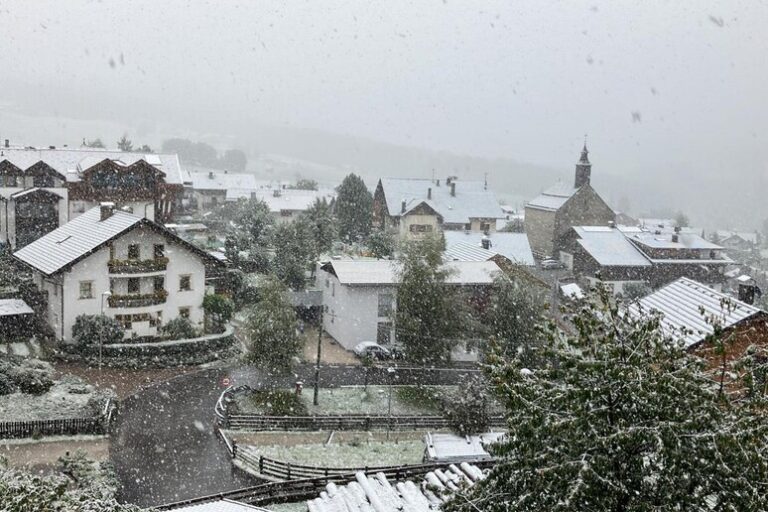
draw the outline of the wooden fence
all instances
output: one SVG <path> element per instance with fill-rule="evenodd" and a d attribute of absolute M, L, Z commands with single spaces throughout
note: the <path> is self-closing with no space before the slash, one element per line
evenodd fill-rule
<path fill-rule="evenodd" d="M 327 415 L 303 416 L 269 416 L 238 414 L 227 414 L 221 424 L 223 428 L 236 430 L 271 431 L 322 431 L 337 430 L 341 431 L 358 430 L 364 431 L 375 430 L 429 430 L 450 428 L 450 421 L 442 416 L 430 415 L 414 416 L 408 415 Z M 499 415 L 491 418 L 491 426 L 506 426 L 503 416 Z"/>
<path fill-rule="evenodd" d="M 280 482 L 269 483 L 217 494 L 199 497 L 155 507 L 158 510 L 170 510 L 182 507 L 214 502 L 225 499 L 246 503 L 251 505 L 262 506 L 277 503 L 292 502 L 314 498 L 325 489 L 328 483 L 346 483 L 352 481 L 356 478 L 356 472 Z M 447 468 L 451 463 L 434 463 L 390 468 L 385 474 L 388 479 L 401 480 L 419 478 L 434 470 Z M 481 469 L 490 468 L 497 462 L 493 460 L 472 462 Z M 368 474 L 374 473 L 378 471 L 372 471 Z"/>
<path fill-rule="evenodd" d="M 0 422 L 0 438 L 17 438 L 58 435 L 99 435 L 108 433 L 115 405 L 111 400 L 107 400 L 100 415 L 92 417 L 69 418 L 42 420 L 32 420 Z"/>

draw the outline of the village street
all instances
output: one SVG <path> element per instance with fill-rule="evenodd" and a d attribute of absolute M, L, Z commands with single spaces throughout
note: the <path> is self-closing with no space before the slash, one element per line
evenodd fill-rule
<path fill-rule="evenodd" d="M 292 388 L 295 381 L 302 380 L 308 393 L 313 377 L 314 367 L 308 363 L 298 367 L 295 375 L 277 379 L 251 367 L 237 366 L 204 370 L 179 376 L 144 388 L 124 400 L 115 421 L 110 444 L 110 456 L 121 484 L 119 500 L 142 505 L 156 505 L 208 494 L 212 494 L 257 484 L 258 480 L 234 468 L 224 447 L 214 433 L 213 408 L 224 387 L 222 382 L 225 377 L 234 385 L 249 385 L 255 388 L 264 385 Z M 453 384 L 466 370 L 412 370 L 400 369 L 395 384 L 413 384 L 420 382 L 434 384 Z M 328 366 L 321 369 L 321 385 L 362 385 L 365 381 L 365 368 L 358 366 Z M 370 368 L 368 380 L 370 384 L 388 384 L 386 368 Z"/>

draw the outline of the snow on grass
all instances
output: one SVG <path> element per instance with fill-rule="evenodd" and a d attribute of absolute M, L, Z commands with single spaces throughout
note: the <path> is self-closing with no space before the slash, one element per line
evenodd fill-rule
<path fill-rule="evenodd" d="M 56 382 L 49 391 L 41 395 L 34 395 L 17 392 L 0 397 L 0 421 L 19 421 L 87 417 L 92 417 L 98 414 L 103 397 L 102 393 L 97 393 L 93 386 L 79 382 L 75 379 L 70 378 L 65 380 Z"/>
<path fill-rule="evenodd" d="M 261 455 L 284 462 L 296 464 L 323 467 L 350 468 L 412 464 L 421 464 L 424 451 L 424 443 L 420 440 L 412 440 L 395 442 L 377 441 L 362 435 L 348 442 L 327 445 L 323 444 L 277 445 L 258 446 L 246 445 L 250 452 L 257 456 Z"/>
<path fill-rule="evenodd" d="M 368 386 L 367 390 L 363 387 L 322 388 L 319 392 L 319 406 L 314 406 L 312 402 L 312 393 L 306 393 L 301 395 L 302 400 L 305 404 L 310 414 L 359 414 L 382 415 L 388 414 L 389 386 Z M 424 386 L 420 389 L 414 386 L 392 386 L 391 413 L 395 415 L 435 415 L 440 413 L 440 398 L 450 387 L 436 386 Z"/>

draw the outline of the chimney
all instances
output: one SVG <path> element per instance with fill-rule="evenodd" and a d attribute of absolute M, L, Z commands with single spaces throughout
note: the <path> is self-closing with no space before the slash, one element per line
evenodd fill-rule
<path fill-rule="evenodd" d="M 115 205 L 113 202 L 100 202 L 100 221 L 104 221 L 112 216 L 114 211 Z"/>
<path fill-rule="evenodd" d="M 255 192 L 251 192 L 250 194 L 250 198 L 252 199 L 256 199 L 256 194 Z"/>
<path fill-rule="evenodd" d="M 451 196 L 455 197 L 456 188 L 456 184 L 455 182 L 451 182 L 450 184 L 451 188 L 451 193 L 450 191 Z"/>
<path fill-rule="evenodd" d="M 440 179 L 436 179 L 435 182 L 437 187 L 441 186 L 440 185 Z"/>
<path fill-rule="evenodd" d="M 404 198 L 401 203 L 401 213 L 405 213 L 406 209 L 406 201 Z"/>
<path fill-rule="evenodd" d="M 427 192 L 427 199 L 431 200 L 432 198 L 432 188 L 430 187 Z"/>
<path fill-rule="evenodd" d="M 4 146 L 5 148 L 9 148 L 9 139 L 5 139 L 4 142 Z"/>
<path fill-rule="evenodd" d="M 608 221 L 608 227 L 612 229 L 615 228 L 615 221 L 611 220 L 612 221 Z"/>
<path fill-rule="evenodd" d="M 209 171 L 208 177 L 209 179 L 213 179 L 214 175 L 213 171 Z"/>
<path fill-rule="evenodd" d="M 481 240 L 481 245 L 483 249 L 490 250 L 491 246 L 491 241 L 489 237 L 487 236 L 483 236 Z"/>
<path fill-rule="evenodd" d="M 588 152 L 585 141 L 582 151 L 581 156 L 575 167 L 575 176 L 574 187 L 579 188 L 590 183 L 591 173 L 591 164 L 588 158 Z"/>

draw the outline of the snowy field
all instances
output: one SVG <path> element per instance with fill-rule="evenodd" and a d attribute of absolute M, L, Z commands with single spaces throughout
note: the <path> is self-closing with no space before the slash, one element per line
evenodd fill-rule
<path fill-rule="evenodd" d="M 343 443 L 321 444 L 306 444 L 289 446 L 279 445 L 255 446 L 251 445 L 247 447 L 252 454 L 295 464 L 325 467 L 349 467 L 384 466 L 421 463 L 424 452 L 424 443 L 420 440 L 412 440 L 393 442 L 371 440 L 361 435 L 359 439 Z"/>
<path fill-rule="evenodd" d="M 91 417 L 97 414 L 100 397 L 91 385 L 75 382 L 74 379 L 57 382 L 48 392 L 38 396 L 16 392 L 5 396 L 0 396 L 0 421 L 12 421 L 39 420 L 65 418 Z"/>
<path fill-rule="evenodd" d="M 313 395 L 311 390 L 307 390 L 300 396 L 310 414 L 357 414 L 386 415 L 388 411 L 389 390 L 388 386 L 368 386 L 367 391 L 363 386 L 357 387 L 324 388 L 319 391 L 319 406 L 313 406 Z M 391 411 L 393 415 L 431 415 L 440 413 L 440 397 L 455 388 L 447 386 L 425 386 L 418 388 L 411 386 L 392 387 L 392 396 Z"/>

